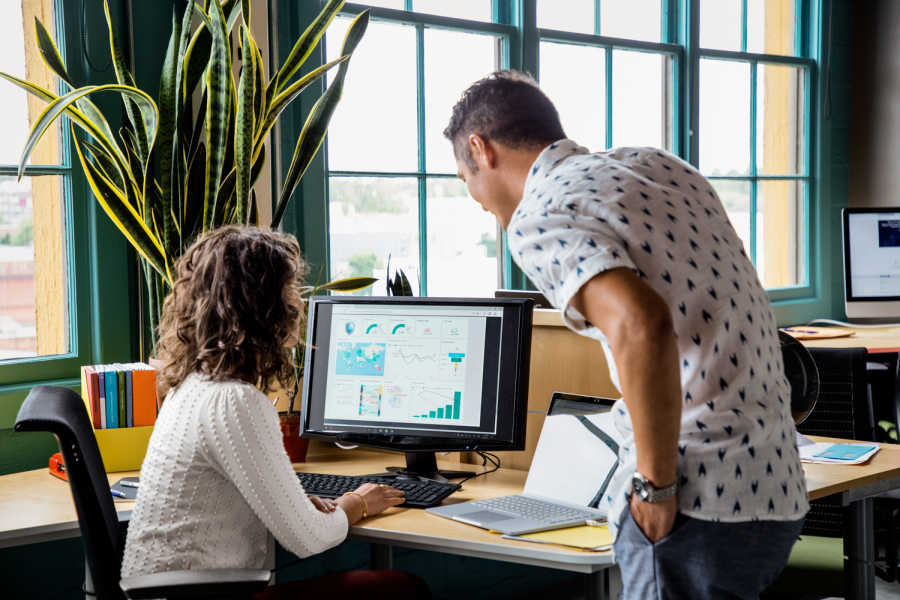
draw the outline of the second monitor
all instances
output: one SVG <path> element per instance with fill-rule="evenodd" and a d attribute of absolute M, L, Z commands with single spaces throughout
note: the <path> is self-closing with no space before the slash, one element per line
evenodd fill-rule
<path fill-rule="evenodd" d="M 521 299 L 453 299 L 382 297 L 316 297 L 310 303 L 300 433 L 306 437 L 406 452 L 406 468 L 391 468 L 400 475 L 444 479 L 468 476 L 472 473 L 437 473 L 435 451 L 524 450 L 533 301 Z"/>

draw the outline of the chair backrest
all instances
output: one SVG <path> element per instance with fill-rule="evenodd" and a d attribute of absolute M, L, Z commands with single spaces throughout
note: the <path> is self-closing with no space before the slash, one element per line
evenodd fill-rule
<path fill-rule="evenodd" d="M 870 441 L 869 414 L 866 365 L 868 354 L 866 348 L 808 348 L 819 370 L 819 395 L 815 407 L 808 417 L 797 429 L 804 434 L 865 441 Z M 843 507 L 828 498 L 811 502 L 811 509 L 806 518 L 803 534 L 825 537 L 843 537 Z"/>
<path fill-rule="evenodd" d="M 119 587 L 120 573 L 124 544 L 108 481 L 102 459 L 84 402 L 76 392 L 69 388 L 52 386 L 38 386 L 33 388 L 21 407 L 15 425 L 15 430 L 19 432 L 45 431 L 54 434 L 59 444 L 76 509 L 87 561 L 96 595 L 102 599 L 125 599 Z"/>

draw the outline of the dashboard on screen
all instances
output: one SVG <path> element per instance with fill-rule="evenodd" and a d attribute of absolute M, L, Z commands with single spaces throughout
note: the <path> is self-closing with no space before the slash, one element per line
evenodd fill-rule
<path fill-rule="evenodd" d="M 849 212 L 845 216 L 845 259 L 847 294 L 847 300 L 877 299 L 882 300 L 900 299 L 900 212 Z"/>

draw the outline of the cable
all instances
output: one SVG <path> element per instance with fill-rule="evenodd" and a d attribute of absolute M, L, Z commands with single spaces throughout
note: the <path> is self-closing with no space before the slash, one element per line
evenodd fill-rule
<path fill-rule="evenodd" d="M 112 51 L 110 52 L 110 56 L 107 65 L 101 70 L 99 70 L 92 64 L 88 54 L 86 43 L 86 0 L 82 0 L 82 43 L 84 56 L 90 68 L 97 73 L 102 73 L 109 69 L 112 59 Z"/>
<path fill-rule="evenodd" d="M 810 326 L 816 323 L 823 323 L 843 327 L 850 327 L 856 329 L 872 329 L 888 327 L 900 327 L 900 323 L 875 324 L 871 325 L 857 324 L 848 323 L 840 321 L 828 319 L 815 319 L 806 324 L 806 326 Z"/>
<path fill-rule="evenodd" d="M 471 479 L 494 472 L 500 468 L 500 460 L 496 456 L 491 453 L 475 451 L 483 460 L 482 468 L 486 465 L 489 460 L 494 465 L 493 469 L 471 476 L 457 483 L 461 485 Z"/>

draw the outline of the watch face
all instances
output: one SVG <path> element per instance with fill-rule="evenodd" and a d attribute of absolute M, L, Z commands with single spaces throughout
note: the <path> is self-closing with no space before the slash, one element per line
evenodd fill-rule
<path fill-rule="evenodd" d="M 633 491 L 637 494 L 640 499 L 645 500 L 649 497 L 650 491 L 642 480 L 638 478 L 633 478 Z"/>

